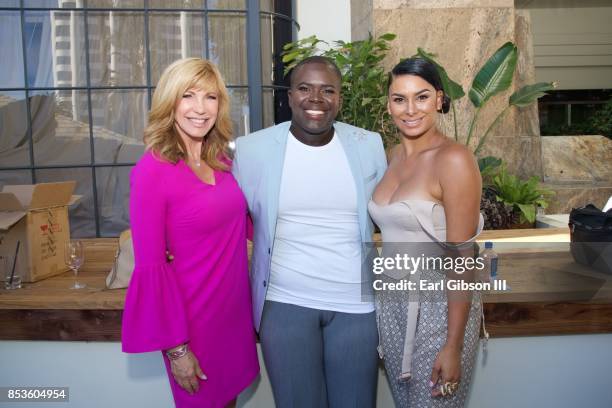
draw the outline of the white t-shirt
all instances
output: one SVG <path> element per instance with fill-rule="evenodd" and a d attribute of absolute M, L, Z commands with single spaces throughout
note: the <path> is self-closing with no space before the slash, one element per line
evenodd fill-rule
<path fill-rule="evenodd" d="M 303 144 L 289 133 L 281 182 L 275 240 L 271 263 L 271 275 L 266 299 L 311 308 L 350 313 L 368 313 L 374 310 L 373 302 L 361 302 L 361 241 L 357 207 L 357 196 L 355 184 L 345 153 L 336 133 L 328 145 L 316 147 Z"/>

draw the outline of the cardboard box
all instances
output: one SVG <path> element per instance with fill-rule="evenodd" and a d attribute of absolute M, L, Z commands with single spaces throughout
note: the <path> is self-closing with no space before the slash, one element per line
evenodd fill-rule
<path fill-rule="evenodd" d="M 33 282 L 65 272 L 69 269 L 64 262 L 64 243 L 70 239 L 70 234 L 68 214 L 68 206 L 76 201 L 81 197 L 72 195 L 76 182 L 71 181 L 55 183 L 42 183 L 34 185 L 15 185 L 5 186 L 0 194 L 0 255 L 14 256 L 19 241 L 20 245 L 16 272 L 20 273 L 23 282 Z"/>

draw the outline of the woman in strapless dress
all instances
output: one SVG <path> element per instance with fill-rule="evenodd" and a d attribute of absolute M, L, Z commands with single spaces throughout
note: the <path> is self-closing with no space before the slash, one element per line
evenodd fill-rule
<path fill-rule="evenodd" d="M 469 149 L 445 136 L 436 126 L 438 114 L 448 112 L 450 101 L 444 94 L 439 76 L 434 65 L 423 59 L 411 58 L 400 62 L 392 71 L 389 78 L 388 109 L 400 134 L 401 143 L 392 150 L 388 169 L 374 192 L 369 205 L 370 214 L 381 230 L 385 251 L 388 245 L 404 243 L 405 248 L 441 248 L 443 253 L 464 256 L 474 256 L 473 239 L 482 231 L 483 221 L 479 211 L 481 179 L 476 160 Z M 380 336 L 380 353 L 383 358 L 394 400 L 398 407 L 461 407 L 465 405 L 477 349 L 482 309 L 479 293 L 440 291 L 416 291 L 417 295 L 411 290 L 400 294 L 378 291 L 376 305 Z M 445 276 L 443 271 L 422 268 L 410 276 L 411 280 L 435 282 L 441 279 L 472 279 L 469 273 L 462 275 L 456 270 Z M 417 257 L 421 255 L 420 251 L 407 255 Z"/>

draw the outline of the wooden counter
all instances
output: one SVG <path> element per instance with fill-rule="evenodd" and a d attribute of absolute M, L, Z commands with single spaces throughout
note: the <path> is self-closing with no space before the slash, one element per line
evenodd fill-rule
<path fill-rule="evenodd" d="M 485 316 L 487 328 L 492 337 L 539 335 L 612 333 L 612 276 L 595 272 L 574 262 L 569 252 L 567 228 L 527 230 L 484 231 L 478 241 L 516 242 L 507 253 L 504 245 L 499 244 L 500 260 L 499 279 L 506 279 L 511 291 L 485 294 Z M 68 290 L 74 278 L 70 272 L 32 284 L 25 284 L 21 290 L 7 291 L 0 287 L 0 340 L 70 340 L 119 341 L 125 290 L 105 290 L 105 277 L 112 264 L 117 245 L 117 239 L 85 240 L 85 262 L 78 279 L 87 284 L 86 290 Z"/>
<path fill-rule="evenodd" d="M 105 278 L 112 266 L 118 243 L 118 239 L 93 239 L 84 241 L 85 262 L 79 273 L 79 281 L 86 283 L 88 288 L 81 290 L 68 289 L 73 282 L 73 274 L 69 272 L 34 283 L 24 283 L 21 290 L 6 291 L 2 285 L 0 289 L 0 340 L 19 340 L 120 341 L 121 318 L 125 295 L 125 289 L 113 290 L 105 290 Z"/>

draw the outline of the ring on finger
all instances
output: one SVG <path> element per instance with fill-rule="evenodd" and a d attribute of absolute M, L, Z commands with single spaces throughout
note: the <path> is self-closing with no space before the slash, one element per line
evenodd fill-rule
<path fill-rule="evenodd" d="M 457 390 L 459 386 L 459 383 L 455 382 L 446 382 L 440 385 L 440 391 L 443 397 L 444 396 L 452 396 Z"/>

